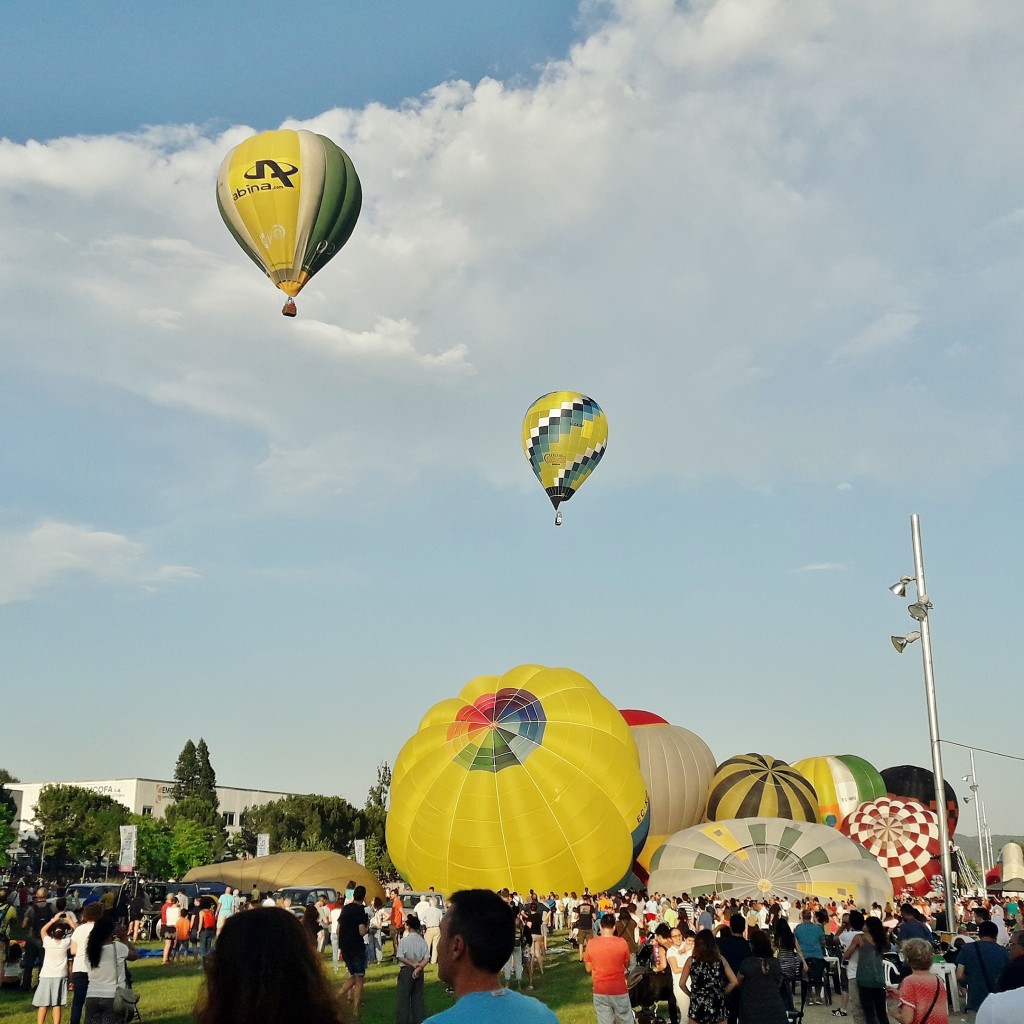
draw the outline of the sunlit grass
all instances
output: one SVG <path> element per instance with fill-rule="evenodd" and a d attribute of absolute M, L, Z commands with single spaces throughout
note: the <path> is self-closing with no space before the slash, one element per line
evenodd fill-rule
<path fill-rule="evenodd" d="M 146 958 L 130 964 L 136 990 L 140 993 L 140 1012 L 145 1024 L 191 1024 L 191 1013 L 203 974 L 201 966 L 194 961 L 164 967 L 160 960 Z M 552 941 L 544 976 L 536 975 L 533 995 L 551 1007 L 563 1024 L 594 1024 L 590 978 L 560 935 Z M 370 966 L 364 996 L 362 1018 L 364 1024 L 392 1024 L 395 1020 L 395 995 L 397 967 L 390 963 Z M 36 1024 L 36 1010 L 31 1004 L 31 995 L 6 989 L 0 995 L 0 1020 L 5 1024 Z M 436 977 L 436 967 L 427 967 L 425 995 L 427 1014 L 431 1015 L 452 1006 L 453 1000 Z M 333 974 L 329 951 L 325 956 L 324 965 L 329 978 L 339 987 L 346 976 L 343 966 L 338 977 Z M 70 1001 L 61 1024 L 68 1024 L 70 1011 Z M 155 944 L 144 944 L 142 948 L 155 948 Z"/>

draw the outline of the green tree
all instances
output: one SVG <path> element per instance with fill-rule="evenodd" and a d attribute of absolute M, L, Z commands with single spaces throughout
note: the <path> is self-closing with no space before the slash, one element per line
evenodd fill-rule
<path fill-rule="evenodd" d="M 382 882 L 397 880 L 397 871 L 388 853 L 387 849 L 383 847 L 376 836 L 372 835 L 366 839 L 365 856 L 365 862 L 364 866 Z"/>
<path fill-rule="evenodd" d="M 219 801 L 216 791 L 216 776 L 210 760 L 209 750 L 205 740 L 201 737 L 199 742 L 196 746 L 197 767 L 196 778 L 196 795 L 206 800 L 215 807 L 219 807 Z"/>
<path fill-rule="evenodd" d="M 242 816 L 242 836 L 247 848 L 255 851 L 256 835 L 267 832 L 270 836 L 271 849 L 275 852 L 287 850 L 330 850 L 350 855 L 360 813 L 344 798 L 318 795 L 305 796 L 291 796 L 250 808 Z"/>
<path fill-rule="evenodd" d="M 39 832 L 48 856 L 60 861 L 70 858 L 84 862 L 97 861 L 119 850 L 119 826 L 128 821 L 128 809 L 108 796 L 74 785 L 52 785 L 42 788 L 35 811 Z"/>
<path fill-rule="evenodd" d="M 18 837 L 17 831 L 13 827 L 13 823 L 15 811 L 13 801 L 9 802 L 3 798 L 10 795 L 0 785 L 0 867 L 6 866 L 9 861 L 8 849 L 14 845 Z"/>
<path fill-rule="evenodd" d="M 366 839 L 366 868 L 384 881 L 395 876 L 395 869 L 387 850 L 386 829 L 387 811 L 392 774 L 390 767 L 387 762 L 382 762 L 377 769 L 377 781 L 369 790 L 366 803 L 360 815 L 360 827 L 358 837 Z"/>
<path fill-rule="evenodd" d="M 171 828 L 169 859 L 171 874 L 176 878 L 182 878 L 192 867 L 212 863 L 216 860 L 215 847 L 218 840 L 217 830 L 188 819 L 179 819 Z"/>
<path fill-rule="evenodd" d="M 137 828 L 136 859 L 136 872 L 151 878 L 166 878 L 170 876 L 171 827 L 166 821 L 149 816 L 131 815 L 128 824 L 134 824 Z"/>
<path fill-rule="evenodd" d="M 173 798 L 178 801 L 190 796 L 197 795 L 199 787 L 199 762 L 196 746 L 190 738 L 185 744 L 177 759 L 174 772 L 174 785 L 172 791 Z"/>
<path fill-rule="evenodd" d="M 9 825 L 17 815 L 17 807 L 13 796 L 6 787 L 10 783 L 18 783 L 20 780 L 13 776 L 5 769 L 0 769 L 0 818 L 6 818 Z M 7 848 L 11 843 L 0 846 L 0 857 L 5 856 Z M 4 807 L 10 811 L 9 818 L 4 814 Z M 0 860 L 0 865 L 7 862 Z"/>

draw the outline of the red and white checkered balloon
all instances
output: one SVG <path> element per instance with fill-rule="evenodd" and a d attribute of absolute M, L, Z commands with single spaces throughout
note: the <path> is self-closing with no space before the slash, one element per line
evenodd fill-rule
<path fill-rule="evenodd" d="M 936 813 L 916 800 L 887 796 L 863 803 L 843 821 L 840 830 L 875 856 L 893 882 L 894 890 L 911 889 L 923 896 L 931 887 L 930 876 L 933 872 L 933 858 L 940 855 L 939 825 Z"/>

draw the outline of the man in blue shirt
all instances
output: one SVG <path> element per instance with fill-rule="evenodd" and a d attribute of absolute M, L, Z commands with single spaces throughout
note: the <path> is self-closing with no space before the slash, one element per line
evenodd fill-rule
<path fill-rule="evenodd" d="M 542 1002 L 500 986 L 499 975 L 512 952 L 514 941 L 514 912 L 491 890 L 475 889 L 456 892 L 451 895 L 438 942 L 438 978 L 453 989 L 457 1001 L 454 1006 L 430 1018 L 436 1024 L 558 1024 L 556 1015 Z"/>
<path fill-rule="evenodd" d="M 901 943 L 912 938 L 920 938 L 932 942 L 932 934 L 926 923 L 925 924 L 912 904 L 904 903 L 900 909 L 902 919 L 899 928 L 899 939 Z"/>
<path fill-rule="evenodd" d="M 967 987 L 967 1011 L 977 1011 L 990 993 L 997 991 L 998 979 L 1009 961 L 1009 952 L 997 944 L 998 928 L 992 921 L 983 921 L 978 928 L 979 941 L 966 944 L 961 950 L 957 960 L 956 978 L 958 983 Z"/>
<path fill-rule="evenodd" d="M 825 956 L 825 934 L 821 925 L 813 922 L 811 910 L 805 909 L 802 913 L 802 920 L 794 930 L 794 937 L 801 953 L 807 964 L 807 981 L 810 991 L 809 1003 L 823 1006 L 822 993 L 822 986 L 824 978 Z"/>

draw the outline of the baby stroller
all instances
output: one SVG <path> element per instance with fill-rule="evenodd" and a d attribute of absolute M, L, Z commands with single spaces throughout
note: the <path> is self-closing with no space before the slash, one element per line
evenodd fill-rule
<path fill-rule="evenodd" d="M 657 1003 L 667 1002 L 672 998 L 672 979 L 670 971 L 657 972 L 653 969 L 654 959 L 654 947 L 647 941 L 638 947 L 636 956 L 637 966 L 630 971 L 627 977 L 627 984 L 631 1006 L 634 1010 L 637 1024 L 656 1024 L 665 1020 L 657 1013 Z"/>

